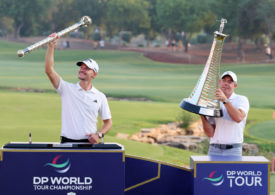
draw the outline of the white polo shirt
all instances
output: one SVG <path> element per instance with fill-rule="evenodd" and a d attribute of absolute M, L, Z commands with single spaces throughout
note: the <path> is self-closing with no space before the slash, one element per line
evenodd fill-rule
<path fill-rule="evenodd" d="M 249 102 L 247 98 L 247 97 L 239 95 L 238 95 L 234 93 L 229 97 L 229 100 L 234 107 L 238 109 L 240 109 L 244 111 L 246 115 L 244 119 L 240 122 L 238 123 L 232 120 L 227 111 L 223 103 L 220 104 L 223 113 L 223 117 L 219 118 L 215 118 L 215 121 L 216 127 L 214 135 L 210 140 L 210 144 L 214 143 L 217 144 L 230 144 L 243 143 L 243 134 L 249 109 Z"/>
<path fill-rule="evenodd" d="M 107 100 L 106 96 L 101 92 L 99 91 L 93 86 L 90 90 L 86 91 L 78 84 L 80 83 L 74 84 L 67 82 L 60 78 L 60 82 L 59 86 L 56 90 L 61 97 L 62 107 L 62 123 L 61 136 L 76 140 L 81 139 L 87 139 L 86 134 L 95 133 L 97 130 L 97 123 L 98 113 L 103 120 L 111 119 L 111 114 Z"/>

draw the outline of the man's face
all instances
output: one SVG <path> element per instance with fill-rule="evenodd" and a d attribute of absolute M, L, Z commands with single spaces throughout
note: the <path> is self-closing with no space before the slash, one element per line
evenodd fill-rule
<path fill-rule="evenodd" d="M 93 80 L 97 75 L 97 73 L 93 70 L 89 68 L 86 64 L 82 63 L 78 72 L 78 78 L 81 80 L 85 80 L 83 81 L 89 80 Z"/>
<path fill-rule="evenodd" d="M 219 79 L 219 84 L 221 89 L 225 95 L 229 97 L 234 91 L 234 90 L 237 86 L 237 84 L 232 80 L 231 76 L 224 76 L 220 81 Z"/>

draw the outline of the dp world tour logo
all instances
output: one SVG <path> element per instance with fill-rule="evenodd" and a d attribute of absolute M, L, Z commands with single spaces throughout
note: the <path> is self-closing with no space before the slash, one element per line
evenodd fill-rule
<path fill-rule="evenodd" d="M 58 164 L 57 163 L 58 159 L 62 156 L 60 155 L 56 156 L 53 160 L 52 163 L 47 163 L 43 166 L 49 166 L 54 167 L 56 172 L 61 173 L 65 173 L 69 170 L 71 165 L 69 159 L 65 162 Z"/>
<path fill-rule="evenodd" d="M 214 171 L 210 173 L 209 176 L 210 177 L 206 177 L 202 179 L 210 181 L 211 184 L 215 186 L 220 186 L 224 181 L 223 175 L 222 175 L 218 177 L 213 177 L 216 172 L 217 171 Z"/>

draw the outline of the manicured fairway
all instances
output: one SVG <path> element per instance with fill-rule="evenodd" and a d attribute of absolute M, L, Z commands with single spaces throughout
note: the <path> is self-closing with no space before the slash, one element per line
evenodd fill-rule
<path fill-rule="evenodd" d="M 143 128 L 152 127 L 176 120 L 177 115 L 182 111 L 179 107 L 180 100 L 189 96 L 202 72 L 204 65 L 191 65 L 159 63 L 147 59 L 139 53 L 116 51 L 60 50 L 56 51 L 55 66 L 58 73 L 66 80 L 77 83 L 77 74 L 78 68 L 74 62 L 90 57 L 96 59 L 100 66 L 100 72 L 94 83 L 97 88 L 101 90 L 109 97 L 148 97 L 153 102 L 121 101 L 109 101 L 113 117 L 113 128 L 106 138 L 106 142 L 117 142 L 123 144 L 126 149 L 126 154 L 136 155 L 181 165 L 189 165 L 189 157 L 194 153 L 170 147 L 146 144 L 116 138 L 117 133 L 133 134 Z M 40 49 L 22 58 L 17 57 L 17 50 L 25 47 L 27 45 L 0 41 L 0 146 L 10 141 L 28 141 L 28 133 L 32 132 L 33 141 L 41 141 L 54 142 L 59 141 L 60 127 L 60 99 L 53 89 L 44 72 L 44 61 L 45 49 Z M 245 95 L 249 98 L 251 109 L 248 116 L 248 122 L 246 136 L 250 127 L 252 138 L 246 139 L 254 141 L 262 148 L 274 148 L 275 124 L 272 114 L 275 110 L 275 64 L 237 64 L 231 65 L 223 64 L 220 71 L 229 70 L 235 71 L 239 77 L 238 82 L 239 86 L 236 92 Z M 10 88 L 26 88 L 47 90 L 47 93 L 35 93 L 11 92 Z M 271 191 L 275 191 L 275 176 L 271 175 Z"/>
<path fill-rule="evenodd" d="M 116 51 L 100 50 L 92 51 L 94 50 L 57 50 L 55 57 L 56 70 L 65 80 L 77 82 L 77 73 L 78 67 L 74 65 L 76 61 L 90 57 L 98 61 L 100 68 L 99 74 L 95 81 L 95 85 L 109 96 L 128 97 L 147 97 L 154 100 L 179 103 L 184 98 L 189 96 L 196 84 L 202 72 L 204 65 L 194 65 L 170 64 L 154 62 L 143 57 L 140 53 Z M 44 72 L 44 61 L 45 49 L 40 49 L 22 58 L 17 58 L 16 51 L 26 45 L 10 44 L 6 42 L 0 41 L 0 87 L 18 87 L 42 89 L 53 89 Z M 237 93 L 245 95 L 249 98 L 251 107 L 268 108 L 275 108 L 274 98 L 275 94 L 275 64 L 239 64 L 231 65 L 223 64 L 220 71 L 229 70 L 234 70 L 239 76 Z"/>

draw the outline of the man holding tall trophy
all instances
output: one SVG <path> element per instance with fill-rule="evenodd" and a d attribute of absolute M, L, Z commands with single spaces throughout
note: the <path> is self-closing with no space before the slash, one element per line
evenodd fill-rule
<path fill-rule="evenodd" d="M 202 120 L 203 128 L 207 136 L 210 137 L 210 146 L 208 151 L 208 155 L 213 156 L 213 155 L 232 156 L 241 156 L 242 152 L 243 134 L 249 109 L 249 102 L 247 97 L 236 94 L 234 91 L 237 86 L 237 77 L 235 73 L 231 71 L 225 71 L 222 75 L 219 81 L 220 89 L 216 89 L 216 98 L 221 101 L 221 109 L 224 116 L 217 118 L 207 117 L 200 114 Z"/>
<path fill-rule="evenodd" d="M 222 18 L 219 31 L 214 32 L 214 39 L 208 59 L 204 68 L 203 72 L 190 96 L 188 98 L 184 98 L 180 104 L 181 108 L 200 115 L 205 133 L 210 139 L 209 155 L 236 156 L 242 156 L 242 151 L 243 133 L 249 109 L 249 100 L 244 96 L 235 94 L 234 91 L 237 86 L 237 77 L 235 73 L 231 71 L 224 72 L 221 77 L 219 76 L 220 72 L 220 62 L 224 41 L 227 35 L 222 33 L 224 25 L 228 21 Z"/>

